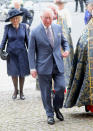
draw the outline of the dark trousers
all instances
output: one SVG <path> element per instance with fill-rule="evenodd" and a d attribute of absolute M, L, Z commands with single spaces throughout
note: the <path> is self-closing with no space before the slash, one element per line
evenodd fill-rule
<path fill-rule="evenodd" d="M 76 0 L 76 5 L 75 10 L 77 13 L 78 7 L 78 1 L 80 4 L 81 12 L 84 12 L 84 9 L 83 0 Z"/>
<path fill-rule="evenodd" d="M 38 74 L 39 81 L 41 93 L 41 95 L 44 107 L 46 111 L 47 116 L 53 117 L 54 115 L 53 107 L 56 108 L 62 108 L 64 99 L 65 82 L 64 77 L 64 73 L 60 73 L 57 68 L 55 64 L 54 66 L 53 71 L 53 73 L 49 75 L 42 75 Z M 52 82 L 52 78 L 54 81 L 55 97 L 53 99 L 53 104 L 52 106 L 51 98 Z"/>

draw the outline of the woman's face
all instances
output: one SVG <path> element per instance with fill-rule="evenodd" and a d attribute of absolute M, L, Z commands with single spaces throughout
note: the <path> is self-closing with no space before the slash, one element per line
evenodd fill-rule
<path fill-rule="evenodd" d="M 10 20 L 12 24 L 16 26 L 19 25 L 20 21 L 20 16 L 16 16 L 10 19 Z"/>

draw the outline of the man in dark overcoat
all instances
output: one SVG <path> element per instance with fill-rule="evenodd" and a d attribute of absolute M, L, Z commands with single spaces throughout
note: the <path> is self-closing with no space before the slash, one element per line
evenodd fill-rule
<path fill-rule="evenodd" d="M 22 23 L 25 23 L 29 25 L 30 26 L 31 26 L 33 19 L 34 15 L 34 11 L 31 13 L 25 8 L 22 6 L 21 7 L 21 3 L 18 1 L 14 1 L 14 8 L 15 8 L 23 12 L 24 13 L 22 21 Z"/>

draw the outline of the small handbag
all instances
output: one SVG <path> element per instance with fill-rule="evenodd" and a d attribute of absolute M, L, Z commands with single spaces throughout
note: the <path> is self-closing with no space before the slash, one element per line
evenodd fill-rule
<path fill-rule="evenodd" d="M 9 55 L 6 51 L 2 50 L 0 50 L 0 56 L 2 60 L 8 60 L 9 56 Z"/>

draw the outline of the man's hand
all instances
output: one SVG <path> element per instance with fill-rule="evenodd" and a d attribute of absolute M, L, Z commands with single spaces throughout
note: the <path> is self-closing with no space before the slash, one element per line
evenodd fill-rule
<path fill-rule="evenodd" d="M 62 53 L 63 58 L 64 57 L 68 57 L 69 53 L 69 51 L 66 51 Z"/>
<path fill-rule="evenodd" d="M 37 71 L 35 69 L 34 71 L 30 71 L 30 75 L 31 74 L 33 78 L 36 78 L 37 74 Z"/>

